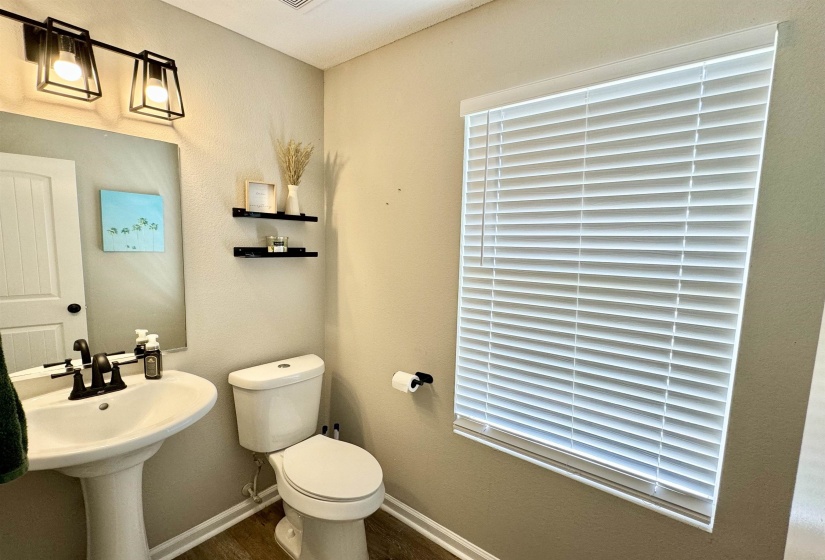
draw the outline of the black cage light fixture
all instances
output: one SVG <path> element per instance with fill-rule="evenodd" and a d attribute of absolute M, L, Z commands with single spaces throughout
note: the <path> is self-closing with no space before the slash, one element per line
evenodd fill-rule
<path fill-rule="evenodd" d="M 171 120 L 185 117 L 175 61 L 148 51 L 142 51 L 140 59 L 135 60 L 130 99 L 130 111 L 150 116 Z"/>
<path fill-rule="evenodd" d="M 171 121 L 185 116 L 179 82 L 177 67 L 174 60 L 145 50 L 138 54 L 91 38 L 88 30 L 49 17 L 43 23 L 0 8 L 0 16 L 23 23 L 26 59 L 38 65 L 36 88 L 40 91 L 89 102 L 99 99 L 102 93 L 93 47 L 98 47 L 135 59 L 129 110 L 136 113 Z"/>
<path fill-rule="evenodd" d="M 38 64 L 37 83 L 37 90 L 91 102 L 100 98 L 102 94 L 90 36 L 86 30 L 49 17 L 45 23 L 45 30 L 29 26 L 24 27 L 27 57 Z"/>

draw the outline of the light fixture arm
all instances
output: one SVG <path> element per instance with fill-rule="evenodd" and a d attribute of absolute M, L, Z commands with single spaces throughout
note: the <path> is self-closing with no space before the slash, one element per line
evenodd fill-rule
<path fill-rule="evenodd" d="M 135 61 L 129 107 L 131 112 L 171 121 L 185 116 L 178 75 L 178 70 L 174 60 L 147 50 L 137 53 L 92 38 L 87 30 L 49 17 L 44 23 L 4 9 L 0 9 L 1 16 L 23 24 L 25 53 L 26 60 L 38 64 L 37 90 L 88 102 L 101 98 L 102 93 L 94 55 L 94 46 L 131 58 Z"/>
<path fill-rule="evenodd" d="M 45 23 L 0 8 L 0 16 L 2 16 L 24 24 L 24 26 L 29 26 L 38 30 L 46 31 L 47 27 Z M 137 60 L 143 60 L 142 54 L 130 51 L 92 38 L 89 41 L 93 46 L 108 50 Z M 158 61 L 156 64 L 172 69 L 175 65 Z M 65 32 L 60 32 L 69 35 L 73 34 Z"/>

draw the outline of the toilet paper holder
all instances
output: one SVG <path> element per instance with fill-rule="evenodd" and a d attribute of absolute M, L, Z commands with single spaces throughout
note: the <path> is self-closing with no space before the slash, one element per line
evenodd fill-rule
<path fill-rule="evenodd" d="M 432 384 L 434 380 L 433 376 L 429 374 L 422 372 L 416 372 L 415 375 L 417 379 L 412 381 L 412 387 L 422 386 L 425 384 Z"/>

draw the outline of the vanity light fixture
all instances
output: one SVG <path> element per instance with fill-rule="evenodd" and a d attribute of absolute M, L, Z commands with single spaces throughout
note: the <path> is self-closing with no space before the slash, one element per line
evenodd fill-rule
<path fill-rule="evenodd" d="M 148 51 L 143 51 L 135 61 L 130 100 L 130 111 L 167 120 L 173 120 L 185 116 L 183 106 L 175 61 Z"/>
<path fill-rule="evenodd" d="M 37 90 L 91 102 L 100 98 L 102 94 L 89 31 L 52 18 L 47 18 L 44 29 L 24 25 L 27 59 L 38 64 L 37 83 Z"/>
<path fill-rule="evenodd" d="M 135 59 L 129 110 L 133 112 L 166 120 L 174 120 L 185 116 L 175 60 L 145 50 L 138 54 L 91 38 L 88 30 L 48 17 L 44 23 L 0 8 L 0 16 L 23 23 L 26 60 L 38 63 L 37 90 L 91 102 L 102 96 L 93 47 L 99 47 Z"/>

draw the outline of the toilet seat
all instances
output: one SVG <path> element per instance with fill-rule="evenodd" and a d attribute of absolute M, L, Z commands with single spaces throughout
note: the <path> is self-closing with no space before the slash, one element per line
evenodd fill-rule
<path fill-rule="evenodd" d="M 312 498 L 330 502 L 351 502 L 365 499 L 373 495 L 382 486 L 383 472 L 377 460 L 365 450 L 354 445 L 320 435 L 316 435 L 283 451 L 283 473 L 289 484 L 296 490 Z"/>
<path fill-rule="evenodd" d="M 285 451 L 270 453 L 267 457 L 275 472 L 278 492 L 283 500 L 302 515 L 318 519 L 332 521 L 349 521 L 363 519 L 375 512 L 383 503 L 385 491 L 383 483 L 380 484 L 374 493 L 360 500 L 344 501 L 333 501 L 314 497 L 295 487 L 285 475 L 283 463 Z"/>

